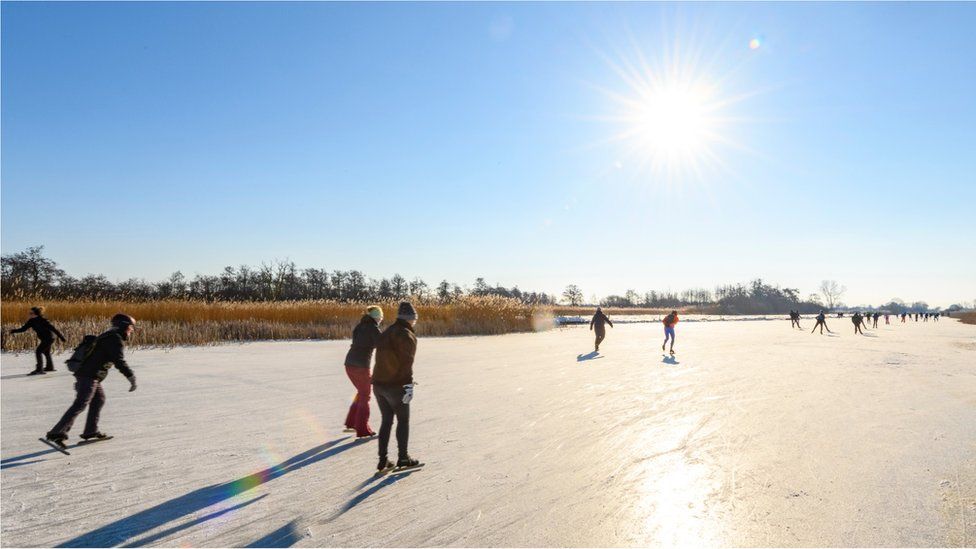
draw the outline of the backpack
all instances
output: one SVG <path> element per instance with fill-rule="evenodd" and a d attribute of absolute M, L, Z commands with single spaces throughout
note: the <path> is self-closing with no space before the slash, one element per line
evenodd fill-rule
<path fill-rule="evenodd" d="M 65 362 L 68 370 L 73 373 L 77 372 L 85 361 L 90 357 L 94 350 L 98 337 L 93 335 L 85 335 L 80 343 L 74 350 L 72 354 Z"/>

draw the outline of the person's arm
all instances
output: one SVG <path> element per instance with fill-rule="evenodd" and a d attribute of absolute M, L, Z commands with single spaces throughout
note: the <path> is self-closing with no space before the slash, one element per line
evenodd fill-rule
<path fill-rule="evenodd" d="M 591 321 L 589 327 L 591 331 L 593 330 L 594 324 L 596 320 L 596 316 L 594 315 L 595 316 L 591 318 Z"/>
<path fill-rule="evenodd" d="M 27 321 L 21 328 L 17 329 L 13 329 L 9 332 L 12 334 L 25 332 L 26 330 L 30 329 L 31 325 L 30 321 Z"/>
<path fill-rule="evenodd" d="M 613 328 L 613 324 L 611 320 L 605 315 L 604 314 L 604 318 L 611 328 Z"/>
<path fill-rule="evenodd" d="M 52 324 L 49 321 L 49 325 L 51 329 L 57 336 L 60 340 L 61 342 L 65 342 L 66 340 L 65 336 Z"/>
<path fill-rule="evenodd" d="M 109 350 L 109 361 L 113 363 L 126 378 L 130 378 L 130 382 L 133 382 L 134 373 L 127 363 L 124 357 L 124 346 L 121 339 L 122 338 L 110 337 L 107 343 L 110 345 Z"/>
<path fill-rule="evenodd" d="M 412 369 L 414 361 L 416 349 L 416 338 L 411 332 L 405 331 L 397 337 L 396 344 L 396 351 L 400 369 L 400 375 L 406 380 L 406 384 L 413 384 Z"/>

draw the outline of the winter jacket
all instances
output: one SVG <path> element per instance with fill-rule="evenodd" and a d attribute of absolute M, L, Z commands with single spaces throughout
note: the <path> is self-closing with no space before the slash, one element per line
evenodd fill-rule
<path fill-rule="evenodd" d="M 597 312 L 592 318 L 590 325 L 591 331 L 595 326 L 596 333 L 605 333 L 605 324 L 609 324 L 612 328 L 613 325 L 609 318 L 602 312 Z"/>
<path fill-rule="evenodd" d="M 12 330 L 11 333 L 22 333 L 29 329 L 34 330 L 38 338 L 43 342 L 53 342 L 55 334 L 62 342 L 66 339 L 46 318 L 36 316 L 29 319 L 21 328 Z"/>
<path fill-rule="evenodd" d="M 123 375 L 128 378 L 134 375 L 124 358 L 124 344 L 122 335 L 116 328 L 112 328 L 100 335 L 96 341 L 92 354 L 82 363 L 75 375 L 75 377 L 96 379 L 101 382 L 107 375 L 113 363 Z"/>
<path fill-rule="evenodd" d="M 412 368 L 416 351 L 417 342 L 413 328 L 408 321 L 399 319 L 380 335 L 376 348 L 376 359 L 372 377 L 373 385 L 396 385 L 400 386 L 413 383 Z"/>
<path fill-rule="evenodd" d="M 373 351 L 376 346 L 381 333 L 379 329 L 377 321 L 368 315 L 364 315 L 353 331 L 351 346 L 345 358 L 345 365 L 348 366 L 369 369 Z"/>
<path fill-rule="evenodd" d="M 663 323 L 665 327 L 672 327 L 679 322 L 678 315 L 674 314 L 669 314 L 663 319 Z"/>

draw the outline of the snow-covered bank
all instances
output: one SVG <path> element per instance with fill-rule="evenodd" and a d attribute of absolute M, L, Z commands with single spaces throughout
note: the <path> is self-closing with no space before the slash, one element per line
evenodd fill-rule
<path fill-rule="evenodd" d="M 662 357 L 657 325 L 622 325 L 610 330 L 600 355 L 591 355 L 592 335 L 582 326 L 535 334 L 421 339 L 415 371 L 420 382 L 412 409 L 411 453 L 428 463 L 422 471 L 374 480 L 376 442 L 357 442 L 340 432 L 352 391 L 341 364 L 348 342 L 259 343 L 131 352 L 130 360 L 141 382 L 134 394 L 115 371 L 109 376 L 102 428 L 117 439 L 76 449 L 70 457 L 49 451 L 35 439 L 55 422 L 72 399 L 71 378 L 65 371 L 40 378 L 19 377 L 32 367 L 33 355 L 2 357 L 2 545 L 7 546 L 79 545 L 302 546 L 473 546 L 642 545 L 664 543 L 748 545 L 973 545 L 976 532 L 976 328 L 951 321 L 889 325 L 855 338 L 847 319 L 827 319 L 834 336 L 790 330 L 788 321 L 679 323 L 676 361 Z"/>

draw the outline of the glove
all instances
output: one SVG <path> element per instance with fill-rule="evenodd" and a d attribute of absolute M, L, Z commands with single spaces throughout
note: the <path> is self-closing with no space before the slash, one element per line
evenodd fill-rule
<path fill-rule="evenodd" d="M 408 384 L 403 386 L 405 393 L 402 400 L 403 404 L 409 404 L 413 397 L 414 388 L 414 384 Z"/>
<path fill-rule="evenodd" d="M 134 375 L 126 379 L 128 379 L 130 383 L 130 387 L 129 392 L 134 392 L 137 388 L 136 378 Z"/>

